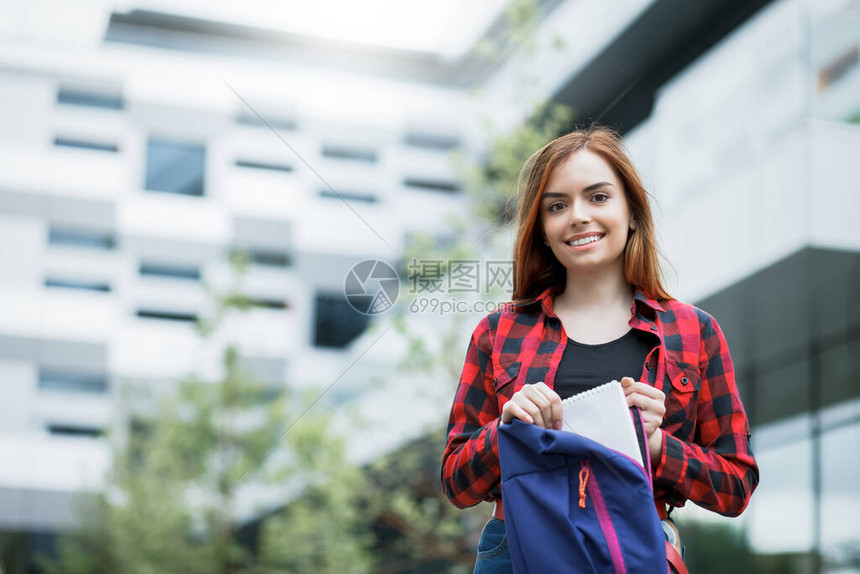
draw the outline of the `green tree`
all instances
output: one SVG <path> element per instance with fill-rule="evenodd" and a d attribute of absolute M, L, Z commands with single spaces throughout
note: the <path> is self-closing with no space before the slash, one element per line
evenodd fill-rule
<path fill-rule="evenodd" d="M 346 462 L 343 441 L 332 432 L 329 418 L 321 410 L 308 409 L 310 399 L 263 386 L 244 368 L 238 347 L 228 343 L 222 353 L 220 376 L 213 381 L 194 375 L 179 380 L 174 389 L 154 398 L 139 388 L 127 387 L 131 422 L 125 435 L 114 434 L 112 466 L 103 493 L 81 499 L 82 527 L 59 540 L 57 560 L 42 560 L 43 570 L 49 574 L 118 573 L 128 574 L 278 572 L 338 573 L 367 571 L 370 565 L 358 515 L 354 510 L 355 490 L 361 488 L 361 474 Z M 283 502 L 302 497 L 287 515 L 274 513 L 263 517 L 261 551 L 240 543 L 236 504 L 241 487 L 258 488 L 280 484 Z M 253 308 L 254 300 L 242 294 L 241 281 L 247 260 L 241 256 L 234 257 L 236 283 L 225 293 L 209 289 L 215 303 L 213 315 L 197 326 L 205 341 L 214 338 L 230 315 Z M 350 564 L 337 561 L 338 551 Z"/>
<path fill-rule="evenodd" d="M 479 507 L 463 510 L 457 509 L 446 500 L 439 490 L 439 465 L 440 449 L 444 441 L 444 433 L 440 429 L 410 442 L 373 462 L 366 469 L 367 482 L 361 500 L 368 516 L 372 517 L 372 525 L 376 533 L 375 553 L 377 557 L 376 574 L 391 574 L 409 572 L 448 572 L 465 574 L 472 571 L 475 557 L 476 534 L 486 519 L 486 509 Z"/>

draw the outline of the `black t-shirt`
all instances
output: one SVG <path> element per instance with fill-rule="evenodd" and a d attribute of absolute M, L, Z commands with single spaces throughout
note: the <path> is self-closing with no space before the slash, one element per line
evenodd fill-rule
<path fill-rule="evenodd" d="M 555 377 L 554 390 L 563 399 L 590 389 L 613 380 L 620 381 L 622 377 L 629 376 L 636 380 L 640 378 L 647 355 L 659 344 L 659 340 L 652 334 L 636 329 L 631 329 L 627 333 L 618 339 L 606 343 L 591 345 L 579 343 L 569 338 Z"/>

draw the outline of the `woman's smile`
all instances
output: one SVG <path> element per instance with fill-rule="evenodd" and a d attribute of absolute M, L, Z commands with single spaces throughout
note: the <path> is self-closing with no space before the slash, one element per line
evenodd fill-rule
<path fill-rule="evenodd" d="M 595 247 L 603 238 L 605 234 L 601 233 L 589 233 L 587 234 L 582 234 L 565 241 L 566 244 L 575 250 L 579 251 L 589 249 Z"/>

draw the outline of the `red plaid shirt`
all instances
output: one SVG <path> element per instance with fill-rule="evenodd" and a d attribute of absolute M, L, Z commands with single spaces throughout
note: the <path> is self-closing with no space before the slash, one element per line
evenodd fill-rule
<path fill-rule="evenodd" d="M 688 500 L 726 516 L 736 516 L 744 510 L 759 479 L 758 469 L 749 444 L 750 428 L 735 383 L 733 365 L 723 333 L 714 318 L 699 308 L 673 300 L 653 300 L 636 290 L 629 327 L 655 334 L 660 341 L 648 356 L 639 379 L 658 387 L 666 394 L 662 457 L 653 471 L 655 499 L 680 507 Z M 543 381 L 551 388 L 567 341 L 560 319 L 552 312 L 553 296 L 548 288 L 532 305 L 511 307 L 490 314 L 481 321 L 473 333 L 449 419 L 446 446 L 442 463 L 442 482 L 445 493 L 454 505 L 462 508 L 501 498 L 497 430 L 503 405 L 525 385 Z"/>

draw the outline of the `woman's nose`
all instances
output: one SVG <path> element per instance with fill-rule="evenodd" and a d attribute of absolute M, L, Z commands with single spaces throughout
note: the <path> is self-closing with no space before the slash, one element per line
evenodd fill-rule
<path fill-rule="evenodd" d="M 585 224 L 591 221 L 588 206 L 583 204 L 581 201 L 574 201 L 569 212 L 571 225 L 575 226 L 578 224 Z"/>

